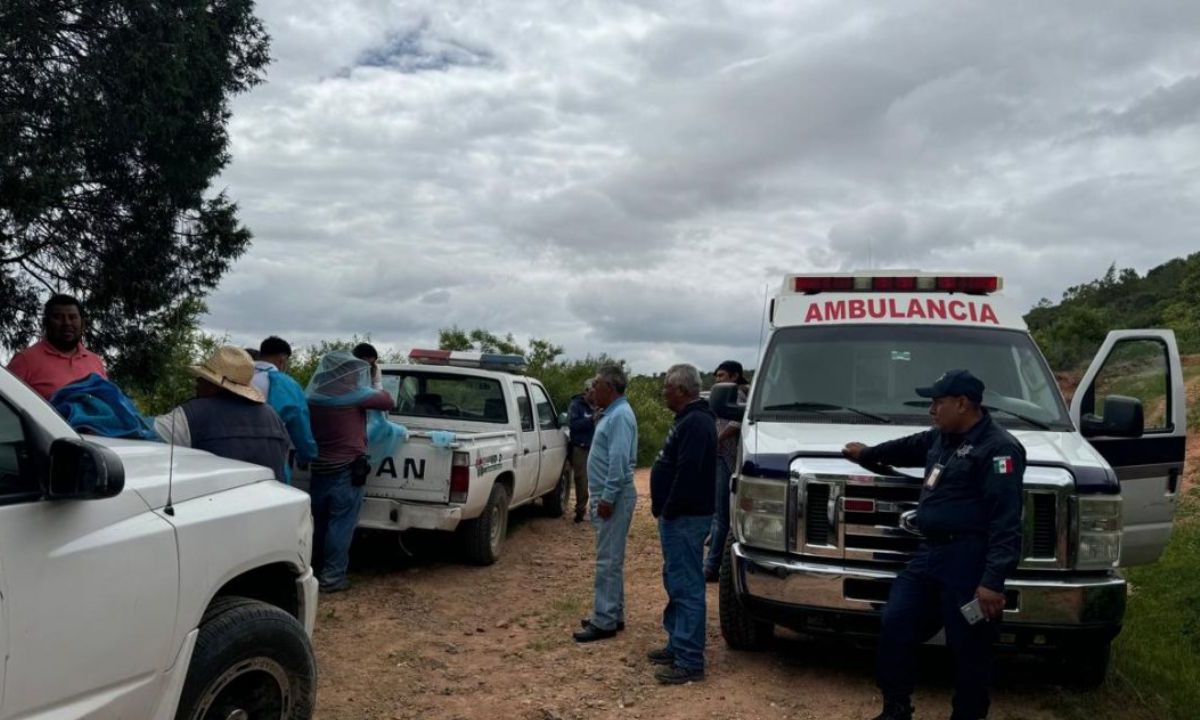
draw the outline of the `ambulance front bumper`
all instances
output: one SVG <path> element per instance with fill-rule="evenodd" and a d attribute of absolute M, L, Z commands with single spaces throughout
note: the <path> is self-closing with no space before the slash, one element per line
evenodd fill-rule
<path fill-rule="evenodd" d="M 840 624 L 852 629 L 859 627 L 869 634 L 878 629 L 878 618 L 896 575 L 895 571 L 807 561 L 783 554 L 758 551 L 734 542 L 731 549 L 733 576 L 737 595 L 749 612 L 760 619 L 792 626 L 810 626 L 806 616 L 845 616 Z M 1092 629 L 1115 635 L 1125 613 L 1126 581 L 1114 573 L 1064 575 L 1060 577 L 1013 577 L 1006 584 L 1007 605 L 1003 621 L 1005 628 L 1022 626 L 1070 629 Z"/>

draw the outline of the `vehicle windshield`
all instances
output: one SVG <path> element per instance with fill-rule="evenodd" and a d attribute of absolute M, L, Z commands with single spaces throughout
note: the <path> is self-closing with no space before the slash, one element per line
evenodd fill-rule
<path fill-rule="evenodd" d="M 387 370 L 383 376 L 383 387 L 395 400 L 393 414 L 460 421 L 504 424 L 508 422 L 507 407 L 500 382 L 490 378 L 415 370 Z"/>
<path fill-rule="evenodd" d="M 915 387 L 930 385 L 949 369 L 965 368 L 981 379 L 986 387 L 983 403 L 992 410 L 993 419 L 1007 428 L 1068 431 L 1073 428 L 1052 374 L 1029 334 L 1020 331 L 932 326 L 898 326 L 856 325 L 814 328 L 782 328 L 773 335 L 755 391 L 751 413 L 756 420 L 852 424 L 929 424 L 929 400 L 917 396 Z"/>

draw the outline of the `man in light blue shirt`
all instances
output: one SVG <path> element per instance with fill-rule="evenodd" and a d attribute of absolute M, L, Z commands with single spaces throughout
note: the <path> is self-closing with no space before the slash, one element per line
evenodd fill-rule
<path fill-rule="evenodd" d="M 295 461 L 303 466 L 316 459 L 318 450 L 312 431 L 307 399 L 303 388 L 286 371 L 292 351 L 289 343 L 279 337 L 271 336 L 262 341 L 259 350 L 259 360 L 255 362 L 255 375 L 252 384 L 259 389 L 266 398 L 268 405 L 273 408 L 283 421 L 295 452 Z M 291 485 L 291 459 L 284 466 L 285 482 Z"/>
<path fill-rule="evenodd" d="M 593 614 L 582 621 L 583 628 L 572 636 L 578 643 L 591 642 L 613 637 L 624 628 L 624 563 L 627 538 L 637 498 L 634 475 L 638 444 L 637 421 L 624 394 L 629 381 L 623 369 L 616 365 L 606 365 L 599 369 L 593 385 L 594 401 L 604 412 L 595 428 L 587 465 L 590 516 L 596 531 L 596 553 Z"/>

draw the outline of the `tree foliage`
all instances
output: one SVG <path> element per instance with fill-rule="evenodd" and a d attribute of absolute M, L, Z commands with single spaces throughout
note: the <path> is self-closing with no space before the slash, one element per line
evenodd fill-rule
<path fill-rule="evenodd" d="M 1074 370 L 1090 361 L 1109 330 L 1139 328 L 1171 328 L 1175 332 L 1184 353 L 1200 353 L 1200 252 L 1184 258 L 1177 258 L 1151 270 L 1144 277 L 1131 269 L 1118 270 L 1112 265 L 1104 276 L 1088 283 L 1068 288 L 1058 304 L 1044 298 L 1024 319 L 1055 370 Z"/>
<path fill-rule="evenodd" d="M 52 291 L 70 292 L 84 300 L 89 317 L 89 345 L 105 356 L 113 376 L 146 389 L 154 387 L 177 348 L 178 338 L 191 332 L 205 296 L 249 245 L 251 234 L 238 220 L 236 206 L 224 193 L 210 194 L 207 188 L 228 161 L 229 98 L 262 81 L 270 41 L 249 0 L 10 0 L 0 5 L 0 242 L 0 340 L 10 348 L 24 345 L 38 332 L 39 304 Z"/>

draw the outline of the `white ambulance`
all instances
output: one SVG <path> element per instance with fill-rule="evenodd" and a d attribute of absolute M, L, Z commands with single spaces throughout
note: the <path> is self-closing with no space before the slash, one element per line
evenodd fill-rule
<path fill-rule="evenodd" d="M 995 420 L 1014 434 L 1027 448 L 1022 562 L 1009 582 L 1001 643 L 1019 649 L 1057 653 L 1069 675 L 1082 684 L 1098 683 L 1106 672 L 1111 641 L 1120 631 L 1127 591 L 1119 567 L 1155 562 L 1169 539 L 1185 453 L 1186 412 L 1180 360 L 1174 335 L 1170 330 L 1124 330 L 1110 333 L 1068 405 L 1016 307 L 1001 296 L 1002 280 L 994 276 L 874 270 L 868 273 L 788 276 L 771 305 L 769 338 L 746 405 L 737 405 L 733 386 L 716 386 L 710 400 L 718 416 L 743 419 L 740 455 L 731 498 L 731 537 L 720 576 L 720 627 L 729 646 L 741 649 L 762 647 L 776 624 L 807 632 L 874 635 L 892 581 L 922 540 L 901 517 L 917 506 L 923 468 L 866 468 L 843 457 L 840 450 L 850 440 L 874 444 L 927 429 L 929 402 L 913 392 L 950 369 L 967 368 L 986 383 L 984 403 Z"/>

